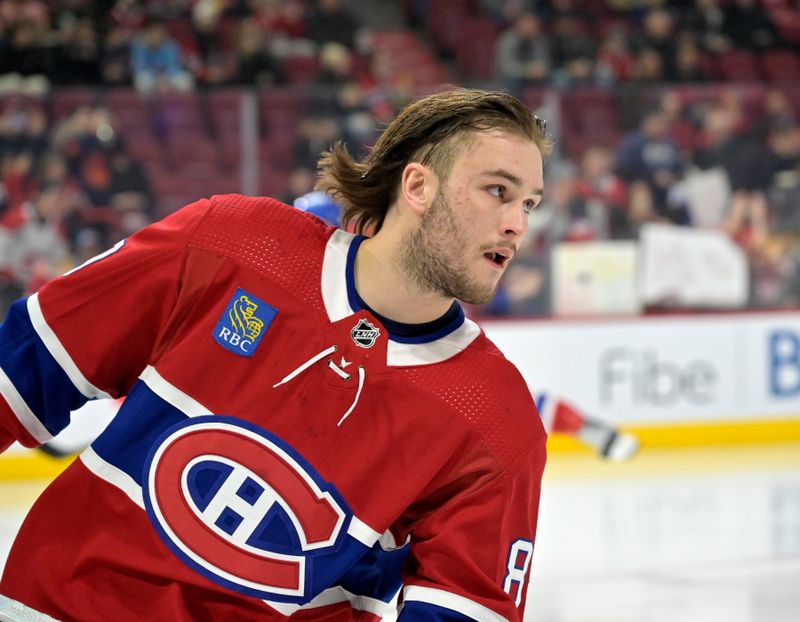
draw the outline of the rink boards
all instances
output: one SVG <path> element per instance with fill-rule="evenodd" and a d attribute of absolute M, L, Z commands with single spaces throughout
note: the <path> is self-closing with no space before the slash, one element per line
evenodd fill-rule
<path fill-rule="evenodd" d="M 800 312 L 774 312 L 690 315 L 672 315 L 582 320 L 498 321 L 483 323 L 487 334 L 519 368 L 535 393 L 543 391 L 566 398 L 588 414 L 638 433 L 645 446 L 682 446 L 800 440 Z M 552 448 L 571 446 L 555 438 Z"/>
<path fill-rule="evenodd" d="M 647 316 L 639 318 L 483 321 L 482 325 L 487 334 L 519 368 L 535 394 L 543 391 L 565 398 L 587 414 L 636 433 L 645 447 L 679 447 L 800 441 L 800 312 L 773 312 L 767 313 Z M 15 446 L 0 457 L 0 479 L 49 478 L 61 471 L 71 459 L 56 459 Z M 77 449 L 92 440 L 114 414 L 116 402 L 92 402 L 79 412 L 71 426 L 58 438 L 63 445 Z M 582 451 L 581 447 L 569 438 L 551 434 L 549 452 Z"/>

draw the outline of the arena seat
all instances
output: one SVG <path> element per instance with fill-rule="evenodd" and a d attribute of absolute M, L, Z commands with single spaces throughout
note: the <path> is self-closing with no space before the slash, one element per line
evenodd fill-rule
<path fill-rule="evenodd" d="M 729 81 L 752 81 L 759 80 L 761 76 L 756 55 L 751 51 L 743 49 L 734 49 L 725 51 L 719 53 L 716 58 L 719 76 L 723 79 Z"/>
<path fill-rule="evenodd" d="M 773 82 L 796 82 L 800 76 L 800 59 L 796 53 L 788 50 L 771 50 L 764 53 L 760 59 L 761 71 L 768 81 Z"/>

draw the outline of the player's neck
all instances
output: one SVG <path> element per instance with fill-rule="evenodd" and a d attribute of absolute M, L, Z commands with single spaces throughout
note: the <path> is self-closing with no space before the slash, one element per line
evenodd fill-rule
<path fill-rule="evenodd" d="M 396 239 L 387 231 L 382 231 L 375 236 L 364 241 L 359 247 L 355 263 L 355 285 L 360 297 L 369 307 L 382 316 L 402 323 L 415 324 L 430 322 L 439 318 L 447 312 L 453 303 L 453 299 L 434 292 L 422 290 L 408 275 L 402 264 L 400 252 L 401 239 Z"/>

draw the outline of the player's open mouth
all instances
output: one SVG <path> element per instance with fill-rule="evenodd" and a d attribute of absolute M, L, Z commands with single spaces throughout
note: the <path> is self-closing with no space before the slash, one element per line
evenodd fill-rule
<path fill-rule="evenodd" d="M 484 253 L 484 257 L 485 257 L 493 263 L 499 267 L 504 267 L 511 257 L 511 251 L 490 251 Z"/>

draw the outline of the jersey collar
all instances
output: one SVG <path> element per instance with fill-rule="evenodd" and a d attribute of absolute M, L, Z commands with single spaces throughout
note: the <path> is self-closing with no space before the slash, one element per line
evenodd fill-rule
<path fill-rule="evenodd" d="M 461 306 L 456 302 L 444 316 L 426 324 L 412 325 L 396 322 L 383 317 L 371 310 L 360 297 L 355 289 L 354 266 L 358 247 L 365 238 L 337 229 L 327 243 L 322 270 L 322 294 L 327 313 L 331 322 L 336 322 L 361 310 L 367 310 L 384 325 L 389 334 L 386 364 L 396 366 L 427 364 L 444 361 L 461 352 L 480 334 L 480 329 L 475 323 L 465 317 Z"/>

